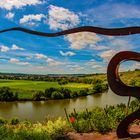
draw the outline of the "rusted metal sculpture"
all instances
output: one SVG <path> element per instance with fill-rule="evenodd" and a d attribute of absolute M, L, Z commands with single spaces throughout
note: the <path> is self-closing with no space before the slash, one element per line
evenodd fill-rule
<path fill-rule="evenodd" d="M 118 72 L 119 66 L 119 64 L 123 61 L 132 60 L 136 61 L 140 61 L 140 53 L 135 52 L 123 51 L 125 52 L 120 52 L 113 57 L 109 63 L 107 71 L 107 77 L 109 85 L 112 91 L 116 94 L 122 96 L 129 96 L 136 97 L 139 101 L 140 99 L 140 94 L 139 96 L 140 88 L 140 87 L 131 87 L 126 85 L 120 80 Z M 135 27 L 117 28 L 111 28 L 111 29 L 95 27 L 91 26 L 83 26 L 85 27 L 80 27 L 67 30 L 55 33 L 48 33 L 40 32 L 19 27 L 2 30 L 0 32 L 1 33 L 9 31 L 20 31 L 31 34 L 36 35 L 50 37 L 54 37 L 64 35 L 66 35 L 79 32 L 93 32 L 98 34 L 114 36 L 121 36 L 133 34 L 139 34 L 140 32 L 140 27 Z M 126 117 L 119 125 L 117 129 L 117 136 L 120 138 L 124 138 L 131 137 L 131 136 L 128 131 L 128 126 L 132 123 L 137 119 L 140 119 L 140 107 L 139 109 Z"/>
<path fill-rule="evenodd" d="M 139 101 L 140 99 L 140 94 L 139 96 L 140 88 L 140 87 L 131 87 L 126 85 L 120 80 L 118 71 L 119 65 L 122 61 L 132 60 L 139 61 L 140 61 L 140 53 L 127 51 L 123 51 L 118 53 L 113 57 L 108 65 L 107 74 L 108 82 L 112 91 L 118 95 L 123 96 L 129 96 L 136 97 Z M 129 137 L 131 136 L 128 131 L 128 127 L 131 123 L 137 119 L 140 119 L 140 107 L 138 110 L 131 114 L 126 117 L 119 125 L 117 129 L 117 136 L 120 138 L 124 138 Z"/>

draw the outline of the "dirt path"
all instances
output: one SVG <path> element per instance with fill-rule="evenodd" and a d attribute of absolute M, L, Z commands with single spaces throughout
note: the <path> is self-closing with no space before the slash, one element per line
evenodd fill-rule
<path fill-rule="evenodd" d="M 140 140 L 140 126 L 134 126 L 130 128 L 130 133 L 134 134 L 138 134 L 135 136 L 138 138 L 135 138 L 131 139 L 133 138 L 122 139 L 118 139 L 116 133 L 117 132 L 111 132 L 103 135 L 103 134 L 92 132 L 94 133 L 73 133 L 75 132 L 68 133 L 68 138 L 69 136 L 70 140 Z"/>

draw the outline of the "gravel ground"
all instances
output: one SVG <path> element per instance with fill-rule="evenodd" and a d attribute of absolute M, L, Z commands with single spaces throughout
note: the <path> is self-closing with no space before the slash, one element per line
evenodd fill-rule
<path fill-rule="evenodd" d="M 117 132 L 112 132 L 105 134 L 95 133 L 97 132 L 89 133 L 76 133 L 72 132 L 68 133 L 68 138 L 69 140 L 140 140 L 140 126 L 131 126 L 129 132 L 132 134 L 136 134 L 134 138 L 133 136 L 133 139 L 132 138 L 122 139 L 118 139 L 116 133 Z"/>

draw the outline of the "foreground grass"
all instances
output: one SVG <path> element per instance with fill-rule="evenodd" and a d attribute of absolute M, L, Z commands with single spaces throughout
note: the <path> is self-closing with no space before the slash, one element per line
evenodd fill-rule
<path fill-rule="evenodd" d="M 0 139 L 3 140 L 54 140 L 58 139 L 63 140 L 63 138 L 66 134 L 66 131 L 68 127 L 66 123 L 66 121 L 61 118 L 56 119 L 58 120 L 52 121 L 50 120 L 44 123 L 39 123 L 33 124 L 29 122 L 23 122 L 15 124 L 8 123 L 4 124 L 1 124 L 0 129 Z"/>

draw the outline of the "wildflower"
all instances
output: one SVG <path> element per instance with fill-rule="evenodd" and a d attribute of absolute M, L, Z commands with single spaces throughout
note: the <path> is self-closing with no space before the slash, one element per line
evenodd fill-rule
<path fill-rule="evenodd" d="M 70 117 L 69 120 L 69 122 L 73 124 L 76 120 L 74 117 Z"/>

